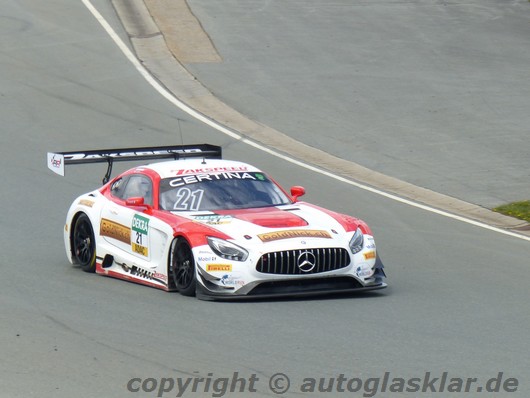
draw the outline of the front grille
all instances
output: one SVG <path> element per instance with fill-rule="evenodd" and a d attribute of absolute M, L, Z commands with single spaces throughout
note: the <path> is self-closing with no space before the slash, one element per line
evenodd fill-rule
<path fill-rule="evenodd" d="M 347 267 L 350 263 L 350 257 L 348 251 L 342 248 L 319 248 L 315 249 L 300 249 L 269 253 L 263 255 L 258 262 L 256 268 L 258 272 L 270 274 L 290 275 L 313 274 L 336 270 Z"/>

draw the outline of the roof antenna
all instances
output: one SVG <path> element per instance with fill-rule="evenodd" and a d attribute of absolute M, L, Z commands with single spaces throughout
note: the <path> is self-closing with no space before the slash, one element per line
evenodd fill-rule
<path fill-rule="evenodd" d="M 183 139 L 183 135 L 180 122 L 180 118 L 177 117 L 177 121 L 180 135 L 181 139 L 181 145 L 184 145 Z"/>

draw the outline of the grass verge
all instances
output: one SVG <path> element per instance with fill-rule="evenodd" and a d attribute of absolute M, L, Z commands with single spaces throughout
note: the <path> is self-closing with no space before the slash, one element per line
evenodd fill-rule
<path fill-rule="evenodd" d="M 525 201 L 515 202 L 494 208 L 493 211 L 506 215 L 524 220 L 530 222 L 530 200 Z"/>

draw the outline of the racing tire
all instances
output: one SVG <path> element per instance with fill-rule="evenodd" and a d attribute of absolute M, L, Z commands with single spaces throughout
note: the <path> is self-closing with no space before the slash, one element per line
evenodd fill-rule
<path fill-rule="evenodd" d="M 72 252 L 76 263 L 78 263 L 83 271 L 93 273 L 96 269 L 96 244 L 92 225 L 87 215 L 83 213 L 77 219 L 74 226 L 72 238 Z"/>
<path fill-rule="evenodd" d="M 184 296 L 195 296 L 197 283 L 194 257 L 190 246 L 184 238 L 178 238 L 172 246 L 171 265 L 170 263 L 171 276 L 176 287 L 180 294 Z"/>

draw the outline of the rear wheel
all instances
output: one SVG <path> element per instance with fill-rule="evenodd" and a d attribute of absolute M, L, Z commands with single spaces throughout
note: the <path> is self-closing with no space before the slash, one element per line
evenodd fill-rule
<path fill-rule="evenodd" d="M 179 238 L 173 243 L 170 268 L 171 276 L 175 285 L 179 292 L 181 294 L 185 296 L 194 296 L 196 291 L 196 274 L 194 258 L 191 248 L 185 239 Z"/>
<path fill-rule="evenodd" d="M 92 225 L 87 215 L 81 214 L 77 219 L 74 226 L 72 244 L 73 242 L 73 255 L 76 263 L 78 263 L 85 272 L 95 272 L 96 256 L 95 240 Z"/>

